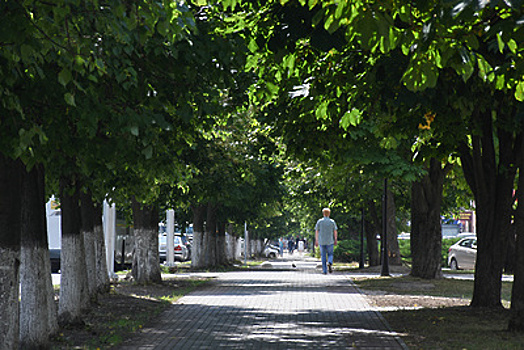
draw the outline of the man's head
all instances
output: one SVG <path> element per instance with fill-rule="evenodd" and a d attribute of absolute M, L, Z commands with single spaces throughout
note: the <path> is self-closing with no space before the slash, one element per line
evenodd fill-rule
<path fill-rule="evenodd" d="M 329 208 L 323 208 L 322 210 L 323 216 L 328 217 L 330 216 L 330 212 L 331 212 Z"/>

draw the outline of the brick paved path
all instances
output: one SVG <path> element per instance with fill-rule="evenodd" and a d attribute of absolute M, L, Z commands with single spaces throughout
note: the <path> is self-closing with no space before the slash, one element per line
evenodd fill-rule
<path fill-rule="evenodd" d="M 323 275 L 314 269 L 300 269 L 289 271 L 278 270 L 270 271 L 248 271 L 221 273 L 211 286 L 186 296 L 159 316 L 159 320 L 136 337 L 129 340 L 119 349 L 296 349 L 408 349 L 388 328 L 380 314 L 372 309 L 365 298 L 354 286 L 348 277 L 341 273 Z"/>

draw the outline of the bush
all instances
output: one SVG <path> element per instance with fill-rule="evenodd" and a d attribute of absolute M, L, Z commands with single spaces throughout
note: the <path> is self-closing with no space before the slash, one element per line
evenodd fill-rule
<path fill-rule="evenodd" d="M 338 244 L 334 250 L 334 261 L 339 262 L 350 263 L 359 261 L 360 255 L 360 240 L 343 240 L 338 242 Z M 410 245 L 410 240 L 406 239 L 407 240 L 398 240 L 401 256 L 403 261 L 411 265 L 412 259 Z M 460 238 L 455 238 L 451 239 L 442 239 L 441 258 L 441 267 L 447 267 L 447 262 L 448 250 L 450 246 L 457 242 Z M 317 258 L 320 258 L 319 249 L 316 249 L 315 254 Z"/>
<path fill-rule="evenodd" d="M 338 241 L 338 245 L 334 248 L 334 260 L 338 262 L 350 263 L 352 262 L 359 261 L 360 257 L 360 241 L 356 240 L 342 240 Z"/>
<path fill-rule="evenodd" d="M 449 247 L 455 243 L 460 239 L 458 238 L 451 239 L 442 239 L 441 256 L 441 267 L 447 267 L 447 260 Z M 411 252 L 410 247 L 410 240 L 399 240 L 399 245 L 400 251 L 403 261 L 407 262 L 407 263 L 411 264 L 412 260 Z"/>
<path fill-rule="evenodd" d="M 403 240 L 398 240 L 400 253 L 401 255 L 402 260 L 410 264 L 411 264 L 412 260 L 410 245 L 410 240 L 408 239 L 401 239 Z"/>

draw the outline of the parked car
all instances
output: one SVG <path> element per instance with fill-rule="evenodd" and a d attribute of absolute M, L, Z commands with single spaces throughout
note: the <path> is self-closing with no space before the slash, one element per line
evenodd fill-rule
<path fill-rule="evenodd" d="M 49 249 L 50 258 L 51 268 L 51 272 L 54 273 L 58 273 L 60 270 L 60 257 L 61 249 Z"/>
<path fill-rule="evenodd" d="M 471 270 L 475 268 L 477 249 L 477 238 L 474 236 L 470 236 L 461 239 L 456 243 L 451 246 L 448 251 L 448 266 L 453 270 L 464 269 Z"/>
<path fill-rule="evenodd" d="M 267 244 L 269 245 L 266 245 L 263 251 L 263 255 L 267 258 L 271 258 L 272 259 L 276 258 L 279 254 L 279 248 L 276 246 L 272 244 Z"/>
<path fill-rule="evenodd" d="M 410 238 L 410 232 L 403 232 L 396 237 L 400 240 L 409 240 Z"/>
<path fill-rule="evenodd" d="M 187 261 L 191 259 L 191 246 L 186 237 L 183 235 L 174 234 L 174 257 L 176 261 Z M 166 255 L 167 237 L 166 235 L 159 235 L 159 254 L 160 262 L 166 261 L 167 257 Z"/>

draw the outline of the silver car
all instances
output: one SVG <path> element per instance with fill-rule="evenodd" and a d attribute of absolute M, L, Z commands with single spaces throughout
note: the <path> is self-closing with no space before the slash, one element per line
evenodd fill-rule
<path fill-rule="evenodd" d="M 272 244 L 267 244 L 269 245 L 266 245 L 263 251 L 264 256 L 267 258 L 273 259 L 279 256 L 279 248 L 276 246 Z"/>
<path fill-rule="evenodd" d="M 476 262 L 477 246 L 477 238 L 473 236 L 463 238 L 456 243 L 451 246 L 448 251 L 448 266 L 453 270 L 463 269 L 470 270 L 474 270 Z"/>
<path fill-rule="evenodd" d="M 185 236 L 179 235 L 174 235 L 174 256 L 175 260 L 183 262 L 183 261 L 187 261 L 191 259 L 191 247 L 188 241 Z M 159 254 L 160 262 L 166 261 L 166 253 L 167 239 L 166 235 L 161 234 L 159 237 Z"/>

